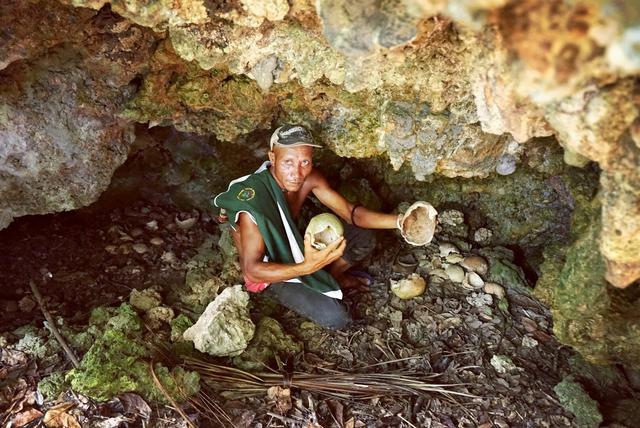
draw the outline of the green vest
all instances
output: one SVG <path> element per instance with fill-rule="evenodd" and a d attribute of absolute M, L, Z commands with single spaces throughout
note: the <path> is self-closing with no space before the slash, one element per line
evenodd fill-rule
<path fill-rule="evenodd" d="M 303 251 L 304 247 L 302 235 L 295 225 L 283 192 L 269 171 L 270 162 L 265 162 L 255 173 L 233 180 L 226 191 L 216 196 L 213 205 L 226 210 L 231 226 L 235 229 L 240 212 L 247 212 L 257 225 L 265 244 L 268 261 L 287 264 L 301 263 L 304 259 Z M 284 282 L 299 283 L 304 286 L 333 298 L 342 299 L 342 294 L 339 284 L 329 273 L 324 270 L 320 270 L 311 274 L 291 279 Z"/>

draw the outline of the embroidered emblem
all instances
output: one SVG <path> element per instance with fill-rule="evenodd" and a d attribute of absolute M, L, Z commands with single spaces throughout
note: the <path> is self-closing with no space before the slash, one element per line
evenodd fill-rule
<path fill-rule="evenodd" d="M 255 190 L 252 188 L 244 188 L 238 193 L 237 198 L 238 200 L 243 201 L 248 201 L 254 198 L 255 196 Z"/>

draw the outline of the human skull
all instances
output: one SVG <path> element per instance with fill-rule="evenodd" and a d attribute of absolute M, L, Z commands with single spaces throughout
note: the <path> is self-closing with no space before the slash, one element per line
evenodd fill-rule
<path fill-rule="evenodd" d="M 410 299 L 421 295 L 425 292 L 426 286 L 426 282 L 424 278 L 415 273 L 405 278 L 398 281 L 391 280 L 390 288 L 395 295 L 402 299 Z"/>
<path fill-rule="evenodd" d="M 437 211 L 428 203 L 423 201 L 419 201 L 410 206 L 402 218 L 401 225 L 401 233 L 406 242 L 412 245 L 419 246 L 429 243 L 432 239 L 435 231 Z"/>
<path fill-rule="evenodd" d="M 330 213 L 323 213 L 313 217 L 306 228 L 305 235 L 310 235 L 311 245 L 318 250 L 322 250 L 328 245 L 336 240 L 344 234 L 343 226 L 338 217 Z"/>

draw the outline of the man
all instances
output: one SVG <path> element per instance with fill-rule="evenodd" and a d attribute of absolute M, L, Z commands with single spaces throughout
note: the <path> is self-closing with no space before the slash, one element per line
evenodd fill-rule
<path fill-rule="evenodd" d="M 399 226 L 400 215 L 379 213 L 348 201 L 331 187 L 319 171 L 313 169 L 312 152 L 314 147 L 320 147 L 305 128 L 299 125 L 283 125 L 274 132 L 270 141 L 269 161 L 264 163 L 255 173 L 232 181 L 227 191 L 215 196 L 215 205 L 226 210 L 233 229 L 233 237 L 238 250 L 247 289 L 254 292 L 264 290 L 286 307 L 319 324 L 332 329 L 345 328 L 351 320 L 346 308 L 339 301 L 342 297 L 341 288 L 353 287 L 360 282 L 348 273 L 350 267 L 374 248 L 373 233 L 362 229 L 395 229 Z M 299 216 L 303 203 L 310 193 L 348 224 L 344 236 L 320 251 L 311 246 L 309 236 L 301 237 L 294 220 Z"/>

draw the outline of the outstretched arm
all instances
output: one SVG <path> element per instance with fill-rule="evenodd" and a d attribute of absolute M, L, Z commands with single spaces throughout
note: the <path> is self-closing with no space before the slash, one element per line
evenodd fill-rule
<path fill-rule="evenodd" d="M 395 229 L 397 226 L 399 214 L 387 214 L 370 210 L 362 206 L 358 206 L 353 212 L 354 205 L 347 200 L 338 192 L 332 189 L 324 177 L 318 171 L 313 171 L 312 175 L 308 179 L 312 180 L 313 186 L 312 190 L 314 194 L 322 203 L 333 211 L 347 223 L 352 224 L 352 211 L 353 213 L 353 222 L 357 227 L 372 229 Z"/>
<path fill-rule="evenodd" d="M 309 237 L 305 236 L 304 245 L 304 261 L 296 264 L 286 264 L 263 261 L 266 249 L 263 239 L 257 226 L 246 213 L 241 213 L 238 220 L 239 236 L 235 243 L 239 244 L 240 261 L 243 272 L 247 279 L 253 282 L 263 282 L 272 283 L 287 280 L 312 273 L 317 271 L 341 257 L 346 246 L 346 242 L 342 237 L 322 250 L 316 250 L 311 247 Z"/>

